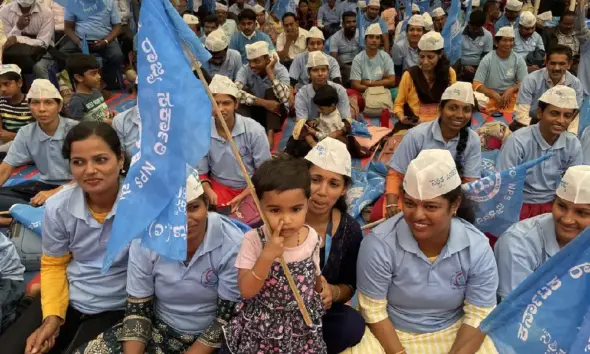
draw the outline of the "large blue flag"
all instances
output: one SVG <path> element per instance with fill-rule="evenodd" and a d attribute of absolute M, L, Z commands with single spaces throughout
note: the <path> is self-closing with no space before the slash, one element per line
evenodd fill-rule
<path fill-rule="evenodd" d="M 211 122 L 211 103 L 201 82 L 194 75 L 185 54 L 185 49 L 190 50 L 200 59 L 208 60 L 210 56 L 196 36 L 183 21 L 168 0 L 142 0 L 138 37 L 138 105 L 141 122 L 140 136 L 136 146 L 141 148 L 134 153 L 129 171 L 124 182 L 111 235 L 108 244 L 103 266 L 105 271 L 120 251 L 135 238 L 142 238 L 142 244 L 166 257 L 179 260 L 186 259 L 186 190 L 187 166 L 196 166 L 209 149 Z"/>
<path fill-rule="evenodd" d="M 459 14 L 461 11 L 461 7 L 460 0 L 452 0 L 447 19 L 441 33 L 444 39 L 444 50 L 450 60 L 451 64 L 455 64 L 455 62 L 461 58 L 462 50 L 462 34 L 464 27 L 459 19 Z"/>
<path fill-rule="evenodd" d="M 581 137 L 586 127 L 590 126 L 590 99 L 587 95 L 584 99 L 582 104 L 580 108 L 579 117 L 579 121 L 578 132 L 577 137 Z"/>
<path fill-rule="evenodd" d="M 104 0 L 56 0 L 57 3 L 73 14 L 74 14 L 77 19 L 83 20 L 93 15 L 101 12 L 105 9 L 105 5 Z"/>
<path fill-rule="evenodd" d="M 366 45 L 365 44 L 365 18 L 364 14 L 359 10 L 361 9 L 357 9 L 356 17 L 357 21 L 357 26 L 359 33 L 359 44 L 361 48 L 365 49 Z"/>
<path fill-rule="evenodd" d="M 488 316 L 480 325 L 480 329 L 492 339 L 499 353 L 528 353 L 581 354 L 590 352 L 590 228 L 587 228 L 558 253 L 538 268 L 504 299 Z"/>
<path fill-rule="evenodd" d="M 466 183 L 462 185 L 466 198 L 470 200 L 473 205 L 476 218 L 475 225 L 480 231 L 490 233 L 494 235 L 499 236 L 512 225 L 519 221 L 520 212 L 523 202 L 523 188 L 528 169 L 549 158 L 552 155 L 548 154 L 541 157 L 504 171 L 496 173 L 472 182 Z"/>

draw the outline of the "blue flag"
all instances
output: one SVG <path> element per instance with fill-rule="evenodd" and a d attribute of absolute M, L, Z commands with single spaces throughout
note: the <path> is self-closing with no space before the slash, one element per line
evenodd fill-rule
<path fill-rule="evenodd" d="M 194 55 L 207 61 L 210 56 L 196 36 L 182 20 L 168 0 L 142 0 L 138 37 L 138 105 L 141 122 L 140 136 L 136 144 L 141 149 L 135 151 L 130 168 L 122 188 L 115 219 L 102 269 L 107 270 L 115 257 L 135 238 L 141 238 L 143 245 L 166 257 L 183 261 L 186 257 L 186 192 L 187 166 L 196 166 L 209 149 L 211 122 L 211 103 L 201 82 L 196 79 L 186 58 L 184 48 L 194 51 Z"/>
<path fill-rule="evenodd" d="M 419 0 L 415 3 L 419 6 L 421 14 L 425 13 L 429 13 L 430 11 L 430 0 Z"/>
<path fill-rule="evenodd" d="M 468 0 L 467 3 L 467 7 L 465 11 L 465 16 L 464 20 L 462 24 L 462 28 L 464 29 L 468 22 L 472 11 L 472 0 Z"/>
<path fill-rule="evenodd" d="M 583 100 L 583 102 L 580 108 L 579 117 L 578 137 L 581 137 L 584 131 L 584 129 L 590 125 L 590 100 L 588 96 L 586 96 Z"/>
<path fill-rule="evenodd" d="M 488 316 L 480 325 L 480 329 L 492 339 L 499 353 L 529 353 L 582 354 L 590 351 L 590 228 L 587 228 L 558 253 L 538 268 L 504 299 Z"/>
<path fill-rule="evenodd" d="M 404 0 L 405 7 L 404 12 L 405 14 L 402 25 L 401 30 L 402 33 L 405 33 L 407 26 L 407 24 L 409 20 L 412 15 L 412 0 Z"/>
<path fill-rule="evenodd" d="M 105 9 L 105 5 L 104 0 L 56 0 L 56 2 L 74 15 L 78 19 L 83 20 L 91 16 L 101 12 Z"/>
<path fill-rule="evenodd" d="M 473 204 L 476 220 L 474 224 L 480 231 L 490 233 L 494 235 L 499 236 L 512 225 L 519 221 L 520 212 L 523 202 L 523 188 L 528 169 L 549 158 L 551 154 L 546 155 L 513 168 L 493 174 L 475 181 L 463 184 L 462 187 L 466 197 Z"/>
<path fill-rule="evenodd" d="M 444 39 L 444 50 L 452 64 L 456 64 L 454 63 L 461 58 L 462 50 L 462 33 L 464 28 L 459 19 L 459 14 L 461 10 L 460 0 L 452 0 L 447 19 L 441 33 Z"/>
<path fill-rule="evenodd" d="M 282 16 L 286 13 L 291 1 L 289 0 L 275 0 L 275 2 L 270 12 L 276 15 L 278 19 L 282 19 Z M 289 10 L 293 11 L 293 8 Z"/>
<path fill-rule="evenodd" d="M 365 44 L 365 17 L 360 10 L 361 9 L 357 9 L 356 17 L 357 21 L 357 26 L 359 33 L 359 46 L 363 49 L 365 49 L 366 45 Z"/>

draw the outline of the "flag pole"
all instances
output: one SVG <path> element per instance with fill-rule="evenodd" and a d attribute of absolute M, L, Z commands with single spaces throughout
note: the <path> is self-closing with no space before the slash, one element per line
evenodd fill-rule
<path fill-rule="evenodd" d="M 204 78 L 201 68 L 193 53 L 189 50 L 187 50 L 193 63 L 192 67 L 195 69 L 212 103 L 214 114 L 217 120 L 221 125 L 226 135 L 227 139 L 230 143 L 235 156 L 246 182 L 253 200 L 263 221 L 264 225 L 272 235 L 273 231 L 262 209 L 260 202 L 255 192 L 253 184 L 244 164 L 238 149 L 233 139 L 231 132 L 222 116 L 221 112 L 205 79 Z M 294 295 L 301 313 L 305 322 L 309 326 L 313 325 L 306 307 L 294 281 L 293 277 L 282 255 L 279 258 L 279 262 L 283 269 L 291 290 Z"/>

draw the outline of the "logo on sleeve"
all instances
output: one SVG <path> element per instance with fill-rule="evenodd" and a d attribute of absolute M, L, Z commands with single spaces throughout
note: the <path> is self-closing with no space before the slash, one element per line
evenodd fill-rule
<path fill-rule="evenodd" d="M 452 276 L 451 281 L 451 288 L 454 289 L 462 289 L 466 287 L 466 280 L 464 275 L 462 271 L 458 271 Z"/>

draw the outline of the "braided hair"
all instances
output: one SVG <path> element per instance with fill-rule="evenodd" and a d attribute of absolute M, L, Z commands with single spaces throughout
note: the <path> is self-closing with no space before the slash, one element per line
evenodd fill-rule
<path fill-rule="evenodd" d="M 471 129 L 471 120 L 469 120 L 469 123 L 462 127 L 459 133 L 459 140 L 457 146 L 455 158 L 456 167 L 458 172 L 460 176 L 463 176 L 464 169 L 463 162 L 464 158 L 464 154 L 469 138 L 469 129 Z M 443 100 L 440 104 L 440 111 L 442 111 L 446 104 L 450 100 Z M 479 111 L 477 101 L 474 97 L 475 103 L 473 110 L 475 112 Z M 439 123 L 440 125 L 440 118 Z"/>

